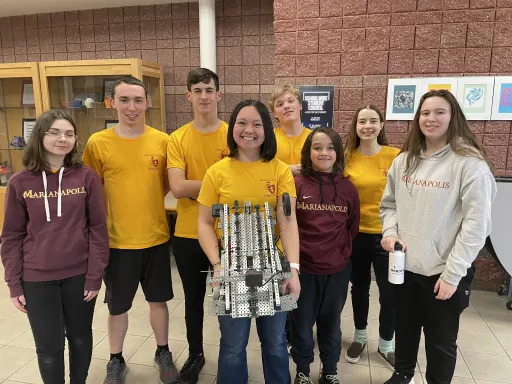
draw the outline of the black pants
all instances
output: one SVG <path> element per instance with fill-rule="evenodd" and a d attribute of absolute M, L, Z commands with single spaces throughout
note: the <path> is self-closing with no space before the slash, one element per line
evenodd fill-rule
<path fill-rule="evenodd" d="M 354 239 L 352 245 L 352 271 L 351 280 L 352 286 L 351 290 L 353 311 L 355 328 L 361 330 L 366 329 L 369 309 L 369 300 L 371 277 L 371 264 L 373 264 L 377 285 L 379 289 L 379 300 L 380 304 L 379 321 L 379 336 L 386 340 L 392 340 L 395 328 L 396 320 L 396 307 L 394 290 L 393 286 L 388 280 L 388 269 L 389 257 L 387 252 L 381 247 L 380 242 L 383 236 L 379 234 L 373 234 L 359 233 Z"/>
<path fill-rule="evenodd" d="M 406 271 L 404 284 L 396 286 L 397 300 L 397 323 L 395 344 L 396 348 L 396 359 L 395 368 L 397 372 L 412 377 L 416 363 L 422 327 L 425 337 L 425 348 L 427 361 L 426 378 L 428 384 L 449 384 L 452 379 L 456 363 L 457 351 L 457 346 L 456 342 L 459 328 L 459 319 L 462 312 L 469 304 L 470 286 L 474 273 L 471 267 L 465 276 L 460 282 L 453 296 L 447 300 L 437 300 L 433 291 L 439 275 L 431 276 L 424 276 Z"/>
<path fill-rule="evenodd" d="M 336 374 L 337 366 L 341 352 L 341 339 L 340 316 L 346 300 L 351 267 L 350 262 L 343 271 L 334 274 L 324 275 L 315 275 L 301 272 L 299 276 L 301 285 L 301 291 L 298 303 L 298 307 L 289 314 L 292 347 L 291 352 L 293 359 L 297 366 L 297 370 L 309 376 L 309 367 L 314 358 L 313 324 L 317 323 L 317 336 L 320 355 L 320 359 L 323 365 L 323 373 L 328 374 Z"/>
<path fill-rule="evenodd" d="M 96 298 L 89 302 L 83 301 L 85 276 L 81 275 L 61 280 L 41 282 L 23 282 L 23 289 L 27 304 L 28 316 L 35 342 L 40 373 L 45 384 L 64 384 L 64 357 L 65 335 L 68 339 L 69 353 L 70 383 L 75 384 L 85 384 L 92 355 L 92 321 Z"/>
<path fill-rule="evenodd" d="M 185 298 L 185 318 L 189 348 L 189 354 L 192 355 L 203 353 L 203 338 L 204 300 L 206 289 L 206 281 L 207 275 L 206 271 L 210 268 L 209 260 L 202 250 L 197 239 L 192 239 L 180 237 L 173 237 L 173 250 L 178 270 L 183 286 Z"/>

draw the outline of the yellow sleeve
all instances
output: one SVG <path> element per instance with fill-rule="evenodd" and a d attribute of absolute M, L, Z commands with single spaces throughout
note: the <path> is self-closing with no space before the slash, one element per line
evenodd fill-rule
<path fill-rule="evenodd" d="M 288 193 L 292 197 L 296 197 L 296 192 L 294 180 L 293 176 L 289 167 L 285 163 L 281 163 L 280 166 L 279 173 L 278 192 L 278 196 L 282 196 L 284 193 Z"/>
<path fill-rule="evenodd" d="M 210 207 L 215 204 L 219 203 L 220 198 L 218 189 L 215 183 L 214 178 L 215 177 L 209 169 L 204 177 L 201 187 L 199 195 L 197 201 L 201 204 L 205 206 Z"/>
<path fill-rule="evenodd" d="M 99 152 L 97 147 L 95 144 L 93 137 L 91 137 L 87 143 L 83 155 L 83 163 L 88 166 L 95 170 L 100 177 L 103 183 L 104 176 L 103 178 L 103 163 L 99 155 Z"/>
<path fill-rule="evenodd" d="M 180 132 L 176 131 L 169 136 L 167 147 L 167 168 L 177 168 L 185 170 L 186 168 L 186 164 L 183 152 L 181 147 L 180 142 L 181 137 Z"/>

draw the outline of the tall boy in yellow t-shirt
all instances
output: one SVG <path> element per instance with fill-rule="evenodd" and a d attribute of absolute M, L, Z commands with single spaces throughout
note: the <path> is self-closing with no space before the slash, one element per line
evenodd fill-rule
<path fill-rule="evenodd" d="M 301 117 L 302 105 L 299 90 L 289 84 L 275 87 L 271 95 L 269 102 L 269 107 L 275 118 L 281 125 L 274 130 L 277 143 L 277 149 L 276 158 L 288 164 L 294 176 L 300 174 L 300 169 L 301 151 L 307 136 L 311 133 L 310 129 L 304 127 L 301 122 Z"/>
<path fill-rule="evenodd" d="M 180 381 L 186 383 L 197 383 L 199 373 L 204 365 L 203 338 L 204 298 L 206 291 L 206 272 L 211 265 L 199 244 L 197 231 L 198 213 L 198 204 L 195 200 L 199 193 L 204 175 L 210 166 L 228 154 L 227 139 L 227 124 L 217 118 L 217 104 L 220 100 L 219 81 L 217 74 L 205 68 L 195 68 L 188 73 L 186 97 L 193 106 L 194 119 L 171 134 L 167 149 L 167 163 L 169 182 L 172 193 L 178 199 L 176 227 L 172 243 L 173 251 L 185 294 L 185 316 L 189 349 L 189 356 L 180 372 Z"/>
<path fill-rule="evenodd" d="M 117 110 L 119 125 L 96 133 L 89 138 L 83 157 L 84 163 L 95 169 L 102 179 L 107 201 L 107 222 L 109 231 L 110 251 L 109 263 L 105 271 L 106 301 L 109 309 L 108 332 L 111 355 L 104 384 L 122 384 L 128 368 L 122 355 L 124 339 L 128 328 L 128 313 L 140 283 L 149 306 L 150 322 L 153 329 L 157 345 L 155 362 L 159 369 L 161 382 L 168 384 L 177 383 L 178 373 L 168 347 L 168 327 L 169 319 L 167 303 L 173 296 L 170 267 L 169 234 L 164 205 L 167 181 L 165 173 L 167 134 L 145 125 L 145 112 L 148 107 L 147 90 L 143 82 L 129 75 L 115 82 L 112 91 L 112 107 Z"/>

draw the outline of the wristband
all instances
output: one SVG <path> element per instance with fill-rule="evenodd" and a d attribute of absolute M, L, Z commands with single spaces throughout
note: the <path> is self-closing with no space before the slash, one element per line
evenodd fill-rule
<path fill-rule="evenodd" d="M 292 268 L 293 268 L 297 270 L 298 273 L 300 271 L 300 267 L 299 263 L 289 263 L 291 269 Z"/>

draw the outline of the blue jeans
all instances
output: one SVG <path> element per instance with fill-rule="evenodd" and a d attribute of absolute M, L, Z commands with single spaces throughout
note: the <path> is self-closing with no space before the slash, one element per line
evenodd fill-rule
<path fill-rule="evenodd" d="M 221 334 L 218 364 L 217 383 L 222 384 L 243 384 L 248 382 L 248 373 L 246 349 L 249 337 L 251 322 L 251 318 L 233 318 L 229 316 L 218 316 Z M 265 382 L 267 384 L 289 384 L 291 380 L 289 370 L 289 361 L 285 333 L 285 325 L 287 317 L 287 312 L 280 312 L 272 316 L 264 316 L 256 318 L 256 325 L 260 341 Z"/>

